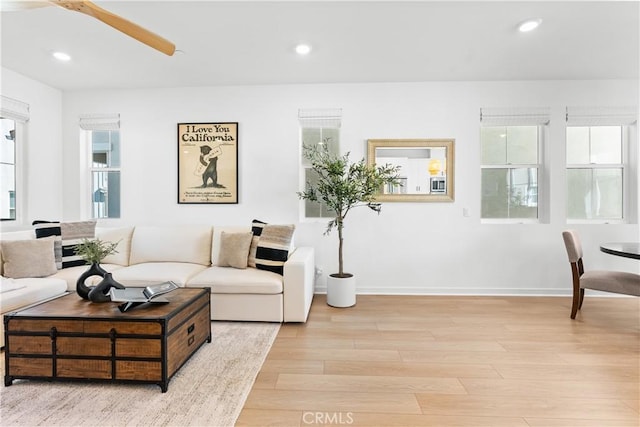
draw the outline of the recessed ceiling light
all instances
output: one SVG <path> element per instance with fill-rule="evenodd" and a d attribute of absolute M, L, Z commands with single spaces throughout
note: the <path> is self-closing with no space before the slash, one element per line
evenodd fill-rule
<path fill-rule="evenodd" d="M 535 19 L 530 19 L 525 21 L 520 24 L 519 23 L 518 30 L 521 32 L 529 32 L 535 29 L 541 24 L 542 20 L 542 19 L 537 18 Z"/>
<path fill-rule="evenodd" d="M 60 61 L 66 61 L 64 62 L 71 60 L 71 56 L 63 52 L 53 52 L 52 54 L 54 57 L 55 58 Z"/>
<path fill-rule="evenodd" d="M 300 55 L 305 55 L 309 54 L 311 50 L 311 46 L 307 44 L 298 44 L 295 48 L 296 53 Z"/>

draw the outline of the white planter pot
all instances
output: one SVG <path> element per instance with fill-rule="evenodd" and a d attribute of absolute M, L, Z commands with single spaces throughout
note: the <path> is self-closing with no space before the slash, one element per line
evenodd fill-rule
<path fill-rule="evenodd" d="M 352 275 L 342 278 L 329 275 L 327 278 L 327 304 L 334 307 L 344 308 L 354 306 L 356 303 L 356 278 Z"/>

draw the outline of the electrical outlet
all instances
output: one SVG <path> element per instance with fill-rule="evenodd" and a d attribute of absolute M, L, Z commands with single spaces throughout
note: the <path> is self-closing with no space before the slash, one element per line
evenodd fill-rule
<path fill-rule="evenodd" d="M 315 275 L 317 276 L 321 276 L 323 273 L 323 269 L 320 267 L 316 267 L 315 270 Z"/>

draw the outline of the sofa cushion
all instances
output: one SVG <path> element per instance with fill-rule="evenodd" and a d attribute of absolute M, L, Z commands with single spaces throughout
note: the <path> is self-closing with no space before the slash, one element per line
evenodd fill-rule
<path fill-rule="evenodd" d="M 228 233 L 223 231 L 221 234 L 221 240 L 219 260 L 219 266 L 228 266 L 241 269 L 247 268 L 247 264 L 250 246 L 252 239 L 252 232 L 238 233 Z"/>
<path fill-rule="evenodd" d="M 180 286 L 184 286 L 186 282 L 199 273 L 207 268 L 203 265 L 191 263 L 171 262 L 150 262 L 146 263 L 141 263 L 118 269 L 114 271 L 112 277 L 118 282 L 126 286 L 146 286 L 166 281 L 172 281 Z"/>
<path fill-rule="evenodd" d="M 288 258 L 289 249 L 295 228 L 295 225 L 276 225 L 266 224 L 263 229 L 259 239 L 256 251 L 256 268 L 270 271 L 283 275 L 284 264 Z"/>
<path fill-rule="evenodd" d="M 29 277 L 45 277 L 56 273 L 57 269 L 54 256 L 54 249 L 55 237 L 53 236 L 47 238 L 28 240 L 2 241 L 3 265 L 3 274 L 8 277 L 15 279 Z"/>
<path fill-rule="evenodd" d="M 212 226 L 136 226 L 133 232 L 131 246 L 130 265 L 153 262 L 168 262 L 200 264 L 204 266 L 210 265 L 212 230 Z M 172 280 L 168 276 L 165 280 Z"/>
<path fill-rule="evenodd" d="M 56 273 L 48 277 L 64 280 L 67 285 L 67 290 L 71 291 L 75 291 L 78 278 L 90 267 L 87 263 L 84 265 L 71 267 L 59 270 Z M 96 286 L 103 278 L 99 276 L 90 276 L 85 281 L 86 286 Z M 99 266 L 108 272 L 112 272 L 117 269 L 122 268 L 121 265 L 101 263 Z"/>
<path fill-rule="evenodd" d="M 66 284 L 63 280 L 51 278 L 22 278 L 18 279 L 2 279 L 2 286 L 3 290 L 0 293 L 0 310 L 2 314 L 18 309 L 22 308 L 28 305 L 49 299 L 64 294 L 67 290 Z"/>
<path fill-rule="evenodd" d="M 212 266 L 197 274 L 189 280 L 187 287 L 206 287 L 210 288 L 212 293 L 243 294 L 278 294 L 283 292 L 283 277 L 275 273 L 268 271 L 249 268 L 243 270 L 230 268 L 226 267 Z"/>
<path fill-rule="evenodd" d="M 106 256 L 101 263 L 114 264 L 125 266 L 129 265 L 129 260 L 131 248 L 131 241 L 134 228 L 132 227 L 123 227 L 121 228 L 96 228 L 96 237 L 105 242 L 118 243 L 116 249 L 116 253 Z"/>

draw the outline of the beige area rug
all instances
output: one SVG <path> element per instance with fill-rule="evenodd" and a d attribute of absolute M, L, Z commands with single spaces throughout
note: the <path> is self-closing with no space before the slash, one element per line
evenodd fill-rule
<path fill-rule="evenodd" d="M 158 385 L 147 385 L 71 382 L 52 382 L 17 380 L 9 387 L 2 386 L 0 394 L 0 425 L 5 426 L 218 426 L 222 427 L 233 426 L 267 354 L 278 332 L 280 325 L 271 323 L 212 322 L 212 342 L 204 344 L 174 376 L 169 383 L 168 392 L 162 393 Z M 4 380 L 4 359 L 0 371 Z"/>

